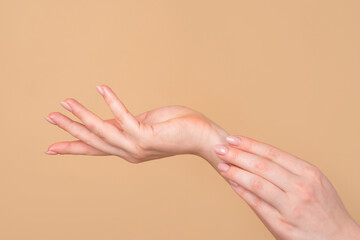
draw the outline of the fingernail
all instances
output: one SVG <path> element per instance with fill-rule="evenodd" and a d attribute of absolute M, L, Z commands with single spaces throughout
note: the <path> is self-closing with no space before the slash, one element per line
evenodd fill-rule
<path fill-rule="evenodd" d="M 231 144 L 236 146 L 240 144 L 240 139 L 238 137 L 232 136 L 227 136 L 226 138 L 227 142 Z"/>
<path fill-rule="evenodd" d="M 237 186 L 239 185 L 235 182 L 231 180 L 228 180 L 228 181 L 231 185 L 236 187 Z"/>
<path fill-rule="evenodd" d="M 230 167 L 228 164 L 224 163 L 219 163 L 218 165 L 218 169 L 223 172 L 226 172 Z"/>
<path fill-rule="evenodd" d="M 44 153 L 47 153 L 45 154 L 52 155 L 56 155 L 59 153 L 52 151 L 48 151 Z"/>
<path fill-rule="evenodd" d="M 68 103 L 64 102 L 60 102 L 61 105 L 66 109 L 71 112 L 72 112 L 72 109 Z"/>
<path fill-rule="evenodd" d="M 104 95 L 105 95 L 109 96 L 110 94 L 109 89 L 105 87 L 103 89 Z"/>
<path fill-rule="evenodd" d="M 98 92 L 103 96 L 104 96 L 104 91 L 102 87 L 98 86 L 96 86 Z"/>
<path fill-rule="evenodd" d="M 48 122 L 52 124 L 57 125 L 55 121 L 54 121 L 49 117 L 48 116 L 44 118 L 48 121 Z"/>
<path fill-rule="evenodd" d="M 228 148 L 223 145 L 215 145 L 214 148 L 215 152 L 221 155 L 225 155 L 227 153 L 228 149 Z"/>

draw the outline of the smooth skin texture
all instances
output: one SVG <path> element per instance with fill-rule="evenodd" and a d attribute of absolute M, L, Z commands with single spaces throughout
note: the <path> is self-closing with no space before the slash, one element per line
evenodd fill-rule
<path fill-rule="evenodd" d="M 205 158 L 211 159 L 210 163 L 215 168 L 220 161 L 211 147 L 216 144 L 226 143 L 225 138 L 228 134 L 223 129 L 200 113 L 188 108 L 181 106 L 168 106 L 155 109 L 143 113 L 136 117 L 132 115 L 114 93 L 107 85 L 97 86 L 98 91 L 104 99 L 107 104 L 114 115 L 114 119 L 107 120 L 103 120 L 87 109 L 74 99 L 66 99 L 61 105 L 77 117 L 81 122 L 75 121 L 58 112 L 53 112 L 46 117 L 46 120 L 68 132 L 79 140 L 73 141 L 58 142 L 51 145 L 46 153 L 51 155 L 62 154 L 85 155 L 93 155 L 100 156 L 113 155 L 118 156 L 132 163 L 139 163 L 150 160 L 157 159 L 180 154 L 195 154 Z"/>
<path fill-rule="evenodd" d="M 81 121 L 75 121 L 58 112 L 53 112 L 46 117 L 47 121 L 61 128 L 79 140 L 58 142 L 51 145 L 46 153 L 50 155 L 65 154 L 102 156 L 113 155 L 118 156 L 131 163 L 138 163 L 180 154 L 195 154 L 205 159 L 226 179 L 237 194 L 245 200 L 277 239 L 360 239 L 360 228 L 351 217 L 346 210 L 334 188 L 324 175 L 315 167 L 304 161 L 271 146 L 242 136 L 228 136 L 227 132 L 202 114 L 189 108 L 181 106 L 167 106 L 151 110 L 134 117 L 110 88 L 104 84 L 96 87 L 114 115 L 114 119 L 104 120 L 87 109 L 74 99 L 67 99 L 60 104 L 67 110 L 77 117 Z"/>
<path fill-rule="evenodd" d="M 230 180 L 231 186 L 238 195 L 243 198 L 277 239 L 309 239 L 313 240 L 322 239 L 360 239 L 360 228 L 348 213 L 336 191 L 330 182 L 320 170 L 311 164 L 272 146 L 243 136 L 228 136 L 226 139 L 230 145 L 216 145 L 214 148 L 220 158 L 226 162 L 217 164 L 221 175 Z"/>

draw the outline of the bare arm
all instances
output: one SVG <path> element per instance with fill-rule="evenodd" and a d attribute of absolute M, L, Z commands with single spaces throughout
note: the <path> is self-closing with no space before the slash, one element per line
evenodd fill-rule
<path fill-rule="evenodd" d="M 104 120 L 88 110 L 74 99 L 68 99 L 61 103 L 63 107 L 74 114 L 80 121 L 75 121 L 58 112 L 51 113 L 46 118 L 49 122 L 58 126 L 78 139 L 74 141 L 58 142 L 51 145 L 46 153 L 51 155 L 60 154 L 93 155 L 99 156 L 114 155 L 134 164 L 179 154 L 195 154 L 205 159 L 229 182 L 236 193 L 246 201 L 277 239 L 360 239 L 360 228 L 347 212 L 335 190 L 326 177 L 314 166 L 294 156 L 269 145 L 241 136 L 234 136 L 225 140 L 228 135 L 225 130 L 200 113 L 183 106 L 169 106 L 151 110 L 136 116 L 132 115 L 109 87 L 105 86 L 98 86 L 97 88 L 114 115 L 114 119 Z"/>

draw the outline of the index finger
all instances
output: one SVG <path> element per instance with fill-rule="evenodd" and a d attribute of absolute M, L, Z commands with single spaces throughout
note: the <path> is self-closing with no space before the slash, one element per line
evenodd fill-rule
<path fill-rule="evenodd" d="M 126 132 L 135 135 L 138 133 L 140 125 L 138 121 L 136 119 L 128 110 L 125 106 L 118 98 L 115 94 L 108 86 L 102 85 L 100 86 L 96 86 L 96 87 L 99 92 L 104 98 L 106 102 L 109 106 L 115 118 L 115 119 L 119 124 L 125 131 Z"/>
<path fill-rule="evenodd" d="M 281 166 L 287 169 L 293 173 L 297 175 L 301 175 L 303 169 L 306 164 L 306 162 L 294 156 L 275 147 L 265 143 L 260 142 L 250 138 L 243 136 L 227 136 L 226 140 L 232 147 L 240 149 L 250 153 L 256 154 L 257 155 L 268 159 L 275 162 Z"/>

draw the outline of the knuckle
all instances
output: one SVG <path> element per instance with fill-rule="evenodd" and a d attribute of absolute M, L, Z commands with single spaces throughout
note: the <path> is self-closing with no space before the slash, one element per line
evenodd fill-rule
<path fill-rule="evenodd" d="M 92 152 L 90 148 L 89 147 L 85 147 L 84 149 L 83 147 L 83 154 L 86 155 L 92 155 Z"/>
<path fill-rule="evenodd" d="M 236 182 L 237 179 L 239 179 L 240 175 L 238 170 L 237 167 L 235 167 L 231 165 L 230 166 L 230 167 L 228 171 L 222 173 L 225 175 L 225 176 L 231 180 L 232 180 Z"/>
<path fill-rule="evenodd" d="M 244 136 L 241 140 L 243 148 L 246 150 L 251 152 L 253 150 L 255 142 L 254 140 L 248 138 L 244 138 Z"/>
<path fill-rule="evenodd" d="M 262 206 L 263 202 L 264 201 L 257 197 L 254 197 L 250 203 L 250 204 L 254 209 L 258 209 Z"/>
<path fill-rule="evenodd" d="M 304 207 L 301 205 L 296 205 L 296 206 L 292 208 L 291 213 L 291 217 L 295 219 L 299 219 L 303 217 Z"/>
<path fill-rule="evenodd" d="M 64 142 L 64 148 L 69 149 L 72 147 L 72 143 L 70 142 Z"/>
<path fill-rule="evenodd" d="M 81 131 L 78 128 L 76 123 L 74 122 L 70 122 L 68 125 L 68 131 L 76 138 L 80 138 L 82 135 Z"/>
<path fill-rule="evenodd" d="M 116 107 L 115 106 L 116 103 L 113 97 L 106 95 L 105 96 L 106 101 L 110 108 Z"/>
<path fill-rule="evenodd" d="M 277 149 L 271 146 L 269 146 L 266 152 L 266 157 L 273 160 L 273 159 L 277 159 L 279 157 L 280 153 L 281 152 Z"/>
<path fill-rule="evenodd" d="M 307 183 L 298 183 L 296 189 L 296 194 L 299 200 L 303 202 L 311 202 L 315 201 L 315 191 L 312 185 Z"/>
<path fill-rule="evenodd" d="M 308 179 L 313 183 L 319 183 L 321 181 L 322 177 L 323 176 L 321 172 L 317 167 L 313 166 L 306 166 L 304 169 L 304 176 Z"/>
<path fill-rule="evenodd" d="M 234 162 L 239 158 L 240 154 L 240 152 L 234 149 L 232 149 L 230 148 L 228 153 L 227 158 L 229 161 Z"/>
<path fill-rule="evenodd" d="M 239 196 L 243 198 L 244 198 L 247 193 L 245 189 L 241 187 L 240 188 L 238 187 L 236 191 Z"/>
<path fill-rule="evenodd" d="M 107 141 L 106 134 L 105 135 L 103 129 L 104 129 L 103 125 L 100 121 L 100 123 L 93 122 L 89 122 L 87 125 L 87 127 L 94 135 L 98 136 L 104 140 Z"/>
<path fill-rule="evenodd" d="M 254 162 L 254 166 L 255 170 L 257 170 L 259 172 L 266 172 L 268 170 L 269 166 L 269 165 L 266 161 L 262 160 L 257 161 L 255 164 Z"/>
<path fill-rule="evenodd" d="M 96 134 L 99 132 L 98 129 L 98 125 L 93 122 L 91 122 L 87 124 L 88 129 L 90 130 Z"/>
<path fill-rule="evenodd" d="M 257 191 L 261 190 L 263 186 L 262 187 L 262 183 L 260 179 L 258 178 L 253 178 L 250 182 L 250 188 L 255 191 Z"/>

